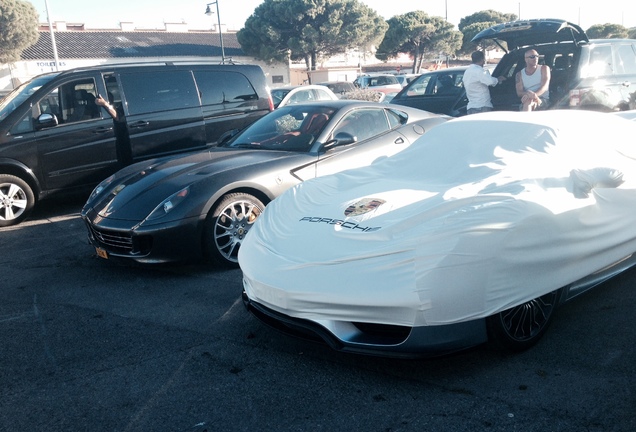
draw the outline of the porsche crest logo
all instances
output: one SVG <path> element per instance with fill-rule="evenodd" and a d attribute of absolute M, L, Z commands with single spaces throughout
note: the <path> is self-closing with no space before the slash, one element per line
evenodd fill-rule
<path fill-rule="evenodd" d="M 374 210 L 387 201 L 375 198 L 365 198 L 349 206 L 344 212 L 345 216 L 355 216 L 367 213 Z"/>

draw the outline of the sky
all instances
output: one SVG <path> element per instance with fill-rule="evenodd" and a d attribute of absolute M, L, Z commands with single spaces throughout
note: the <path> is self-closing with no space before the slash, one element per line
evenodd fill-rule
<path fill-rule="evenodd" d="M 432 16 L 441 16 L 457 26 L 461 18 L 476 12 L 489 9 L 504 13 L 514 13 L 523 19 L 538 18 L 561 18 L 575 23 L 586 29 L 593 25 L 609 23 L 620 24 L 628 28 L 636 26 L 636 2 L 623 0 L 578 0 L 571 1 L 547 0 L 418 0 L 360 0 L 386 19 L 418 9 Z M 47 21 L 47 3 L 51 21 L 64 21 L 68 23 L 84 23 L 88 29 L 111 29 L 119 28 L 119 22 L 133 22 L 137 28 L 152 29 L 164 29 L 164 23 L 187 22 L 190 29 L 211 29 L 217 22 L 217 15 L 208 16 L 204 14 L 208 1 L 178 0 L 109 0 L 97 2 L 87 2 L 83 0 L 29 0 L 35 7 L 42 23 Z M 245 21 L 263 0 L 217 0 L 222 25 L 226 25 L 228 30 L 238 30 L 242 28 Z M 211 4 L 211 10 L 216 11 L 217 4 Z"/>

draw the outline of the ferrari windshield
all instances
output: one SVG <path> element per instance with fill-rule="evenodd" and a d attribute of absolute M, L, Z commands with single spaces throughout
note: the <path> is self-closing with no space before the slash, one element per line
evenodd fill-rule
<path fill-rule="evenodd" d="M 280 108 L 263 117 L 243 131 L 228 143 L 225 147 L 243 147 L 302 152 L 308 152 L 318 137 L 331 121 L 335 110 L 319 105 L 293 105 Z"/>
<path fill-rule="evenodd" d="M 36 78 L 23 84 L 17 88 L 0 101 L 0 121 L 6 117 L 17 108 L 20 104 L 41 87 L 47 83 L 58 74 L 47 74 Z"/>

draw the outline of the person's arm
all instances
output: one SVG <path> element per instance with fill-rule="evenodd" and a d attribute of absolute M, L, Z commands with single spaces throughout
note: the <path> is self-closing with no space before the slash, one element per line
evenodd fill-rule
<path fill-rule="evenodd" d="M 496 78 L 491 76 L 490 72 L 484 68 L 483 72 L 480 77 L 480 82 L 488 86 L 494 86 L 501 82 L 503 79 L 503 77 Z"/>
<path fill-rule="evenodd" d="M 515 85 L 517 96 L 521 98 L 522 97 L 524 96 L 525 92 L 521 75 L 521 71 L 520 71 L 516 73 L 515 78 Z"/>
<path fill-rule="evenodd" d="M 95 102 L 98 106 L 101 106 L 105 108 L 111 117 L 115 120 L 117 120 L 118 115 L 114 107 L 103 99 L 101 95 L 98 95 L 98 97 L 96 97 Z"/>

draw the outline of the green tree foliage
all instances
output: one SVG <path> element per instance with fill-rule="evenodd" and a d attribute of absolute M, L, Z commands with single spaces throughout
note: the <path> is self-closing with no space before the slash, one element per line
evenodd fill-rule
<path fill-rule="evenodd" d="M 460 51 L 465 54 L 469 54 L 476 49 L 486 50 L 495 48 L 494 44 L 475 44 L 471 42 L 472 38 L 479 32 L 497 24 L 514 21 L 517 19 L 517 15 L 510 13 L 503 13 L 492 10 L 483 10 L 467 16 L 461 19 L 458 28 L 463 34 L 462 46 Z"/>
<path fill-rule="evenodd" d="M 487 22 L 502 23 L 514 21 L 517 19 L 517 15 L 510 13 L 507 14 L 492 10 L 485 10 L 476 12 L 461 19 L 458 25 L 458 29 L 463 32 L 464 28 L 476 23 Z"/>
<path fill-rule="evenodd" d="M 17 0 L 0 0 L 0 63 L 9 63 L 18 60 L 22 51 L 36 42 L 39 36 L 37 29 L 38 21 L 38 15 L 35 9 L 31 3 L 27 1 Z"/>
<path fill-rule="evenodd" d="M 586 32 L 589 38 L 628 38 L 629 34 L 628 29 L 622 25 L 606 23 L 607 24 L 597 24 L 590 27 Z"/>
<path fill-rule="evenodd" d="M 294 60 L 305 60 L 308 69 L 314 70 L 318 56 L 330 56 L 341 53 L 350 48 L 368 46 L 378 42 L 383 37 L 388 25 L 376 12 L 357 0 L 266 0 L 260 4 L 246 21 L 245 27 L 237 33 L 237 38 L 243 49 L 247 54 L 268 62 L 277 61 L 287 61 L 288 57 Z"/>
<path fill-rule="evenodd" d="M 464 27 L 461 31 L 463 35 L 462 42 L 462 46 L 460 50 L 462 54 L 468 54 L 478 49 L 484 50 L 485 51 L 494 48 L 493 44 L 491 42 L 487 41 L 477 44 L 470 41 L 480 32 L 493 26 L 499 23 L 492 21 L 487 21 L 485 22 L 476 22 Z"/>
<path fill-rule="evenodd" d="M 443 18 L 430 16 L 422 11 L 416 11 L 396 16 L 388 20 L 389 26 L 376 54 L 379 59 L 384 60 L 395 57 L 401 53 L 409 53 L 413 61 L 413 72 L 416 73 L 420 70 L 425 57 L 434 57 L 454 55 L 461 45 L 462 34 L 454 29 L 454 26 Z"/>

